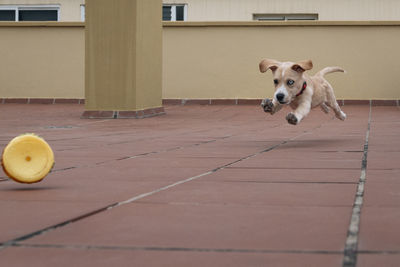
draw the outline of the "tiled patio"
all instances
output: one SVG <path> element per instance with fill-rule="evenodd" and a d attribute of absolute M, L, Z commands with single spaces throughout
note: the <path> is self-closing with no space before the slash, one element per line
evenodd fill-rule
<path fill-rule="evenodd" d="M 0 260 L 1 266 L 215 266 L 343 266 L 345 250 L 349 257 L 345 262 L 349 266 L 375 266 L 400 266 L 400 119 L 398 107 L 343 106 L 348 118 L 344 123 L 315 109 L 299 126 L 291 126 L 284 120 L 287 110 L 272 116 L 264 113 L 259 106 L 233 105 L 203 105 L 165 106 L 167 115 L 139 120 L 82 120 L 83 105 L 37 105 L 2 104 L 0 108 L 0 150 L 15 136 L 27 132 L 37 133 L 46 139 L 55 152 L 56 165 L 52 173 L 38 184 L 24 185 L 9 181 L 0 170 Z M 358 243 L 358 251 L 351 245 L 354 238 Z M 363 188 L 363 171 L 367 177 Z M 356 211 L 362 205 L 361 216 Z"/>

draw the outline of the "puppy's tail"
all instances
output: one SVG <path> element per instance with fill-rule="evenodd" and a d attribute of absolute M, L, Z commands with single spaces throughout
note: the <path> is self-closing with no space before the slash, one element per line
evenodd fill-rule
<path fill-rule="evenodd" d="M 347 72 L 343 69 L 339 67 L 327 67 L 323 69 L 316 74 L 322 76 L 323 76 L 330 73 L 337 72 L 342 72 L 346 73 Z"/>

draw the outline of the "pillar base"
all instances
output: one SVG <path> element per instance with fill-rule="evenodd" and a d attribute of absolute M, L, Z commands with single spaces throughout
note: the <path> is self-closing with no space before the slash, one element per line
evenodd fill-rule
<path fill-rule="evenodd" d="M 139 119 L 157 116 L 166 114 L 164 110 L 164 107 L 160 107 L 156 108 L 151 108 L 142 110 L 132 111 L 103 111 L 89 110 L 84 112 L 81 117 L 83 119 Z"/>

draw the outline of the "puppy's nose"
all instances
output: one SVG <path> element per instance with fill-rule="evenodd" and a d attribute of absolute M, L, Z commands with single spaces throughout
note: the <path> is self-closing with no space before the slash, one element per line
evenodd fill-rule
<path fill-rule="evenodd" d="M 276 96 L 277 100 L 280 102 L 282 102 L 285 97 L 286 96 L 282 93 L 278 93 Z"/>

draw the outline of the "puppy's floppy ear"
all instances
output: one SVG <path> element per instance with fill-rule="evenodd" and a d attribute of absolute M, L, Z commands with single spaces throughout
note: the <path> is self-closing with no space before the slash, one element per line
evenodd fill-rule
<path fill-rule="evenodd" d="M 298 72 L 303 72 L 307 70 L 309 70 L 313 68 L 313 64 L 311 60 L 306 60 L 295 63 L 291 68 Z"/>
<path fill-rule="evenodd" d="M 260 72 L 264 73 L 265 72 L 269 69 L 271 69 L 274 73 L 279 66 L 280 64 L 281 63 L 277 61 L 272 59 L 263 59 L 259 64 L 259 66 Z"/>

